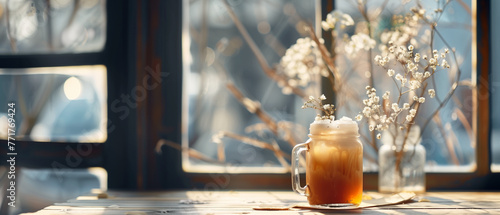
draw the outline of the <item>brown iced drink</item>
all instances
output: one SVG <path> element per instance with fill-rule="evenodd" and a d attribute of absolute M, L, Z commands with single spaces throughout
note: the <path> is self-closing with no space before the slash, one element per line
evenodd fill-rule
<path fill-rule="evenodd" d="M 306 184 L 307 182 L 306 194 L 308 197 L 309 204 L 314 205 L 330 204 L 339 205 L 358 205 L 362 202 L 363 179 L 363 146 L 359 139 L 358 127 L 357 123 L 349 118 L 345 117 L 336 121 L 316 119 L 310 126 L 310 140 L 308 144 L 308 150 L 306 157 L 307 166 L 306 169 Z"/>

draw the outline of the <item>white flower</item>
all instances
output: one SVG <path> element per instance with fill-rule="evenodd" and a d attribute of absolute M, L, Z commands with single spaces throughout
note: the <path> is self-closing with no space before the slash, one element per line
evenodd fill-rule
<path fill-rule="evenodd" d="M 444 68 L 449 68 L 450 67 L 448 63 L 444 58 L 442 61 L 441 67 L 442 66 Z"/>
<path fill-rule="evenodd" d="M 390 123 L 394 122 L 394 118 L 392 117 L 388 117 L 390 118 L 387 118 L 386 122 L 389 123 Z"/>
<path fill-rule="evenodd" d="M 286 50 L 285 55 L 281 60 L 277 71 L 281 73 L 287 78 L 286 82 L 278 83 L 281 87 L 307 87 L 315 75 L 320 74 L 326 77 L 329 73 L 328 70 L 323 60 L 320 52 L 316 44 L 312 39 L 307 37 L 303 38 L 299 38 L 296 43 Z M 284 91 L 291 93 L 291 88 L 289 89 L 284 89 Z"/>
<path fill-rule="evenodd" d="M 416 101 L 418 101 L 419 98 L 417 96 L 413 96 L 413 100 Z"/>
<path fill-rule="evenodd" d="M 376 137 L 377 139 L 381 139 L 381 134 L 379 132 Z"/>
<path fill-rule="evenodd" d="M 318 98 L 321 100 L 326 100 L 326 96 L 323 94 Z"/>
<path fill-rule="evenodd" d="M 390 48 L 388 49 L 390 53 L 393 53 L 395 51 L 395 47 L 394 46 L 390 46 L 392 47 L 388 47 Z"/>
<path fill-rule="evenodd" d="M 424 73 L 424 78 L 427 78 L 431 76 L 431 73 L 427 71 L 427 72 Z"/>
<path fill-rule="evenodd" d="M 383 96 L 383 99 L 387 100 L 388 98 L 389 100 L 390 92 L 388 91 L 386 91 Z"/>
<path fill-rule="evenodd" d="M 409 45 L 408 48 L 408 50 L 413 51 L 414 50 L 414 46 L 413 45 Z"/>
<path fill-rule="evenodd" d="M 387 72 L 388 76 L 392 77 L 393 75 L 394 77 L 395 71 L 393 69 L 389 69 Z"/>
<path fill-rule="evenodd" d="M 309 96 L 309 100 L 314 100 L 315 98 L 313 96 Z"/>
<path fill-rule="evenodd" d="M 326 18 L 326 20 L 321 22 L 321 23 L 323 30 L 328 31 L 334 29 L 335 29 L 335 27 L 336 23 L 340 21 L 341 27 L 343 28 L 346 26 L 350 26 L 354 25 L 354 22 L 352 18 L 349 14 L 345 14 L 339 11 L 334 11 L 333 13 L 329 13 Z"/>
<path fill-rule="evenodd" d="M 342 14 L 342 17 L 341 24 L 345 26 L 350 26 L 354 25 L 354 22 L 352 18 L 349 14 Z"/>
<path fill-rule="evenodd" d="M 435 95 L 435 90 L 433 89 L 429 89 L 428 92 L 430 98 L 434 98 L 436 94 Z"/>
<path fill-rule="evenodd" d="M 413 118 L 411 115 L 407 115 L 406 117 L 406 121 L 410 122 Z"/>
<path fill-rule="evenodd" d="M 368 107 L 364 107 L 363 112 L 362 110 L 363 114 L 367 117 L 370 117 L 371 113 L 371 109 Z"/>
<path fill-rule="evenodd" d="M 415 64 L 411 62 L 410 61 L 407 65 L 408 70 L 411 72 L 416 71 L 418 68 L 417 64 Z"/>
<path fill-rule="evenodd" d="M 416 79 L 420 81 L 421 81 L 424 75 L 423 73 L 419 72 L 415 72 L 414 76 L 415 78 Z"/>
<path fill-rule="evenodd" d="M 398 80 L 402 80 L 403 78 L 403 76 L 402 75 L 398 73 L 395 77 L 397 81 Z"/>
<path fill-rule="evenodd" d="M 400 109 L 397 103 L 393 103 L 392 105 L 392 109 L 396 112 L 398 112 Z"/>
<path fill-rule="evenodd" d="M 315 121 L 320 121 L 321 120 L 321 116 L 319 114 L 315 117 Z"/>
<path fill-rule="evenodd" d="M 410 108 L 410 104 L 408 103 L 404 103 L 403 105 L 403 109 L 409 109 Z"/>
<path fill-rule="evenodd" d="M 345 51 L 349 54 L 352 54 L 357 52 L 361 50 L 365 50 L 367 51 L 374 48 L 376 44 L 376 41 L 371 38 L 366 34 L 362 33 L 359 33 L 352 36 L 350 41 L 346 43 L 345 47 Z M 380 56 L 379 61 L 381 58 Z"/>
<path fill-rule="evenodd" d="M 366 99 L 363 99 L 363 104 L 367 106 L 370 106 L 371 105 L 370 100 Z"/>
<path fill-rule="evenodd" d="M 424 97 L 420 97 L 418 100 L 419 103 L 424 103 L 425 102 L 425 98 Z"/>
<path fill-rule="evenodd" d="M 420 86 L 420 82 L 415 80 L 411 80 L 413 81 L 410 81 L 410 89 L 413 90 L 418 89 Z"/>
<path fill-rule="evenodd" d="M 376 128 L 375 127 L 374 125 L 369 125 L 369 130 L 372 131 Z"/>
<path fill-rule="evenodd" d="M 411 109 L 409 112 L 411 116 L 412 114 L 413 118 L 416 114 L 416 110 L 415 109 Z"/>
<path fill-rule="evenodd" d="M 321 23 L 323 30 L 327 31 L 335 28 L 335 25 L 337 21 L 337 17 L 336 19 L 330 12 L 329 14 L 327 14 L 326 20 L 321 22 Z"/>
<path fill-rule="evenodd" d="M 361 114 L 359 114 L 354 118 L 358 121 L 361 121 L 363 117 Z"/>

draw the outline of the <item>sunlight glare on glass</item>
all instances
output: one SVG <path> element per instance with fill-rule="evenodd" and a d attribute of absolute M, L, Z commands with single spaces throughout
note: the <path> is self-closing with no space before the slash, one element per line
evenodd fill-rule
<path fill-rule="evenodd" d="M 81 83 L 79 79 L 75 77 L 71 77 L 67 79 L 64 84 L 64 93 L 66 97 L 70 100 L 74 100 L 80 97 L 82 91 L 82 87 Z"/>

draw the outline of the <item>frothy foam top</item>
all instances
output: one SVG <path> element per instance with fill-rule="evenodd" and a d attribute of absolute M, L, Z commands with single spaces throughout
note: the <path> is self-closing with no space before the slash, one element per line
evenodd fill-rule
<path fill-rule="evenodd" d="M 358 124 L 350 118 L 346 117 L 342 117 L 341 119 L 335 120 L 325 119 L 321 119 L 317 117 L 314 122 L 310 124 L 310 135 L 333 135 L 331 134 L 339 135 L 354 135 L 358 136 Z"/>

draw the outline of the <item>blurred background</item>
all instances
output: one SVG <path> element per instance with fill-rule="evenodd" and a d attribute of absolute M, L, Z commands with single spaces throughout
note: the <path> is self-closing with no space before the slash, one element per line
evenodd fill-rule
<path fill-rule="evenodd" d="M 308 34 L 304 29 L 309 26 L 328 42 L 328 35 L 321 31 L 319 24 L 334 8 L 350 14 L 356 22 L 362 19 L 355 1 L 302 0 L 180 0 L 172 1 L 150 0 L 135 1 L 87 0 L 0 0 L 0 108 L 0 158 L 1 214 L 15 214 L 32 211 L 88 193 L 93 189 L 136 190 L 190 189 L 207 190 L 246 189 L 289 189 L 288 159 L 293 144 L 307 140 L 308 127 L 316 112 L 300 110 L 304 100 L 269 76 L 270 71 L 280 74 L 279 64 L 287 49 Z M 459 54 L 463 80 L 471 79 L 476 85 L 487 86 L 471 101 L 472 88 L 464 88 L 458 94 L 458 100 L 466 104 L 461 107 L 452 101 L 443 109 L 444 123 L 455 135 L 456 160 L 451 159 L 442 137 L 432 129 L 425 133 L 423 144 L 427 151 L 427 178 L 438 182 L 428 184 L 428 189 L 500 189 L 496 180 L 500 171 L 500 103 L 500 80 L 498 56 L 500 29 L 493 24 L 500 19 L 494 11 L 500 8 L 499 1 L 482 2 L 454 0 L 439 24 L 444 29 L 443 33 L 456 47 Z M 9 182 L 7 157 L 8 119 L 7 103 L 15 103 L 16 201 L 16 208 L 8 207 L 5 191 Z M 390 29 L 389 18 L 405 9 L 401 2 L 377 0 L 368 2 L 369 7 L 388 4 L 382 15 L 388 23 L 377 23 Z M 367 189 L 376 189 L 377 162 L 365 158 L 364 167 Z M 294 132 L 274 132 L 266 129 L 262 117 L 249 111 L 252 107 L 259 107 L 282 128 Z M 299 86 L 306 95 L 315 95 L 324 90 L 325 82 L 319 75 L 309 77 L 313 83 Z M 352 83 L 361 86 L 367 85 L 358 78 L 364 76 L 364 70 L 343 64 L 345 60 L 338 58 L 335 63 L 344 66 L 345 71 L 352 71 Z M 471 135 L 453 113 L 457 105 L 476 129 Z M 438 183 L 442 174 L 456 176 L 456 181 Z M 228 85 L 232 83 L 246 99 L 242 103 Z M 360 110 L 340 110 L 338 114 L 354 117 Z M 376 156 L 376 152 L 365 150 L 365 157 Z M 270 70 L 264 68 L 258 56 L 262 56 Z M 250 45 L 242 30 L 247 32 L 254 44 Z M 418 1 L 429 6 L 436 1 Z M 352 35 L 355 29 L 346 29 L 345 34 Z M 477 78 L 486 73 L 487 80 Z M 439 85 L 448 89 L 448 82 Z M 481 20 L 486 26 L 477 25 Z"/>

